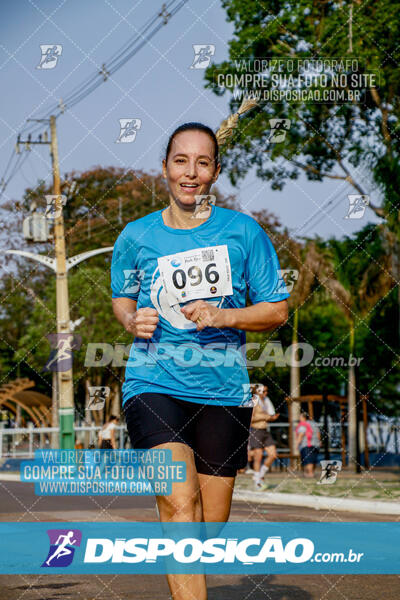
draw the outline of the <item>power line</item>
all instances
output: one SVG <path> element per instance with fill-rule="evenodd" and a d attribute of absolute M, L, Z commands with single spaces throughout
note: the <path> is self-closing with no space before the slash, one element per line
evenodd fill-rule
<path fill-rule="evenodd" d="M 102 63 L 101 70 L 90 76 L 78 85 L 74 87 L 70 93 L 63 97 L 62 102 L 62 108 L 59 103 L 52 106 L 41 118 L 48 118 L 52 114 L 58 116 L 84 99 L 129 61 L 168 21 L 173 16 L 189 1 L 187 0 L 171 0 L 167 4 L 163 4 L 160 12 L 156 13 L 141 29 L 141 30 L 130 39 L 108 60 Z M 147 31 L 161 18 L 163 19 L 146 35 Z"/>
<path fill-rule="evenodd" d="M 10 166 L 12 161 L 16 156 L 15 150 L 14 152 L 13 150 L 11 154 L 5 170 L 3 175 L 3 179 L 5 179 L 8 170 Z"/>
<path fill-rule="evenodd" d="M 94 76 L 87 82 L 81 86 L 81 89 L 67 97 L 63 102 L 65 109 L 71 108 L 83 100 L 110 77 L 120 69 L 148 43 L 168 21 L 159 22 L 147 35 L 143 35 L 151 25 L 156 22 L 159 17 L 166 13 L 168 15 L 168 19 L 174 15 L 188 0 L 180 0 L 179 4 L 169 12 L 166 6 L 163 12 L 158 13 L 144 29 L 128 45 L 123 52 L 118 53 L 112 60 L 103 63 L 101 71 Z M 175 4 L 176 0 L 172 0 L 169 5 Z M 59 111 L 54 113 L 58 116 L 63 111 Z M 134 46 L 132 50 L 129 49 Z"/>
<path fill-rule="evenodd" d="M 83 86 L 88 86 L 97 80 L 99 73 L 96 73 L 89 78 L 85 83 L 76 85 L 64 101 L 67 103 L 71 102 L 78 93 L 81 93 Z M 140 37 L 140 32 L 137 37 L 133 41 L 131 40 L 125 43 L 123 47 L 118 50 L 109 60 L 108 63 L 109 67 L 111 67 L 112 63 L 116 60 L 122 56 L 123 52 L 130 48 L 133 43 Z M 158 15 L 152 17 L 148 23 L 144 27 L 143 34 L 151 24 L 157 20 L 158 16 Z"/>
<path fill-rule="evenodd" d="M 4 192 L 9 182 L 14 176 L 19 169 L 24 163 L 28 157 L 28 155 L 19 154 L 17 156 L 15 164 L 11 172 L 5 180 L 3 177 L 1 192 L 2 193 Z"/>
<path fill-rule="evenodd" d="M 148 20 L 139 32 L 132 37 L 103 64 L 100 71 L 92 75 L 74 88 L 66 97 L 48 110 L 38 121 L 45 121 L 49 119 L 50 115 L 59 116 L 66 110 L 74 106 L 83 100 L 112 75 L 120 69 L 147 44 L 162 27 L 168 23 L 169 19 L 174 16 L 189 0 L 171 0 L 167 3 L 163 3 L 161 10 Z M 0 183 L 0 197 L 11 179 L 18 171 L 21 165 L 25 162 L 26 158 L 21 162 L 22 154 L 18 154 L 11 175 L 7 176 L 7 172 L 16 155 L 13 151 Z M 28 135 L 28 140 L 43 129 L 43 125 L 27 125 L 20 130 L 24 135 Z"/>
<path fill-rule="evenodd" d="M 319 208 L 319 212 L 322 211 L 323 215 L 318 215 L 318 213 L 314 213 L 302 226 L 300 230 L 305 228 L 308 232 L 311 228 L 315 228 L 323 219 L 343 201 L 343 193 L 339 191 L 335 196 L 335 197 L 330 200 L 324 205 Z M 331 208 L 327 209 L 334 201 L 338 200 Z M 312 222 L 315 217 L 318 219 L 314 222 Z M 302 234 L 305 235 L 306 231 L 303 231 Z"/>

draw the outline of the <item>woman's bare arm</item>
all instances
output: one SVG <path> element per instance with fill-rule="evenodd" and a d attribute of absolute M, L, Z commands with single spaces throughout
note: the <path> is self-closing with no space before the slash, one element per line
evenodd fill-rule
<path fill-rule="evenodd" d="M 230 327 L 247 331 L 265 331 L 272 330 L 286 322 L 288 317 L 288 306 L 286 300 L 272 303 L 268 302 L 262 302 L 248 307 L 231 309 L 220 309 L 203 300 L 199 300 L 185 306 L 182 310 L 187 318 L 195 322 L 201 313 L 202 320 L 198 326 L 198 330 L 208 326 L 221 328 Z M 156 309 L 145 308 L 136 310 L 137 302 L 128 298 L 113 298 L 112 303 L 115 316 L 124 327 L 128 331 L 139 337 L 150 338 L 158 321 Z"/>
<path fill-rule="evenodd" d="M 223 309 L 223 317 L 226 324 L 225 327 L 232 327 L 240 330 L 253 331 L 265 331 L 272 330 L 286 322 L 288 317 L 288 305 L 286 299 L 278 302 L 261 302 L 248 307 L 233 309 Z"/>
<path fill-rule="evenodd" d="M 159 319 L 157 311 L 155 309 L 148 307 L 137 309 L 137 301 L 127 298 L 112 298 L 113 311 L 118 321 L 124 326 L 125 330 L 137 337 L 143 339 L 150 339 L 152 336 L 157 326 Z"/>
<path fill-rule="evenodd" d="M 197 329 L 200 330 L 206 327 L 228 328 L 234 328 L 247 331 L 267 331 L 272 330 L 286 322 L 288 317 L 288 305 L 286 300 L 275 302 L 261 302 L 248 307 L 240 308 L 224 309 L 218 308 L 203 300 L 198 300 L 180 308 L 187 318 L 197 323 Z"/>
<path fill-rule="evenodd" d="M 126 328 L 125 324 L 128 318 L 136 312 L 137 303 L 135 300 L 128 298 L 113 298 L 112 301 L 113 311 L 118 321 Z"/>

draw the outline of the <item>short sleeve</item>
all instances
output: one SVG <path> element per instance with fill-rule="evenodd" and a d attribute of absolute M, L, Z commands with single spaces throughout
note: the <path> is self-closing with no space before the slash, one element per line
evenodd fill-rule
<path fill-rule="evenodd" d="M 246 283 L 248 287 L 250 300 L 254 304 L 262 302 L 277 302 L 288 298 L 290 294 L 288 292 L 282 277 L 282 273 L 277 255 L 271 241 L 266 233 L 260 228 L 253 238 L 248 253 L 245 265 L 245 275 Z"/>
<path fill-rule="evenodd" d="M 296 433 L 300 434 L 301 433 L 306 433 L 306 427 L 303 425 L 298 425 L 296 429 Z"/>
<path fill-rule="evenodd" d="M 142 271 L 137 268 L 137 249 L 135 245 L 135 241 L 129 233 L 129 226 L 128 224 L 118 237 L 114 246 L 111 267 L 111 280 L 112 298 L 124 297 L 136 300 L 138 299 L 141 281 L 143 277 Z"/>

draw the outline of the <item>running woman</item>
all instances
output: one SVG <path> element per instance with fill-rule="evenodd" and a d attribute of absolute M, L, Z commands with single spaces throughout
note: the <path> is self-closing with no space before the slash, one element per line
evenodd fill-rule
<path fill-rule="evenodd" d="M 132 446 L 138 449 L 163 448 L 171 450 L 173 460 L 186 462 L 187 481 L 173 484 L 172 495 L 156 497 L 161 522 L 226 522 L 229 516 L 236 472 L 246 464 L 248 436 L 252 410 L 249 379 L 241 348 L 245 341 L 245 331 L 266 331 L 281 326 L 287 319 L 287 293 L 279 292 L 279 261 L 270 239 L 254 219 L 240 212 L 213 206 L 207 218 L 193 218 L 197 195 L 207 194 L 220 173 L 218 140 L 211 128 L 199 123 L 187 123 L 177 128 L 170 137 L 162 167 L 169 191 L 170 205 L 128 224 L 120 234 L 114 247 L 111 272 L 113 309 L 117 319 L 134 337 L 123 383 L 123 409 Z M 168 574 L 167 578 L 173 600 L 207 600 L 205 575 Z M 247 291 L 252 305 L 246 306 Z"/>

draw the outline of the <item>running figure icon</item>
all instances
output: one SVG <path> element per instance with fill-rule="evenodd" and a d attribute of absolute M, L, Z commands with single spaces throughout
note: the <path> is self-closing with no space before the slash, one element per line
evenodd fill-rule
<path fill-rule="evenodd" d="M 66 534 L 60 534 L 55 543 L 57 547 L 55 551 L 45 562 L 46 565 L 49 566 L 51 561 L 56 558 L 60 558 L 64 556 L 72 554 L 74 551 L 66 546 L 70 545 L 74 545 L 79 541 L 76 539 L 72 539 L 75 533 L 71 530 Z"/>
<path fill-rule="evenodd" d="M 43 369 L 43 371 L 59 371 L 61 372 L 66 371 L 71 368 L 72 364 L 74 350 L 79 350 L 82 340 L 81 336 L 77 334 L 63 333 L 49 334 L 47 337 L 50 343 L 52 349 L 48 360 Z"/>

